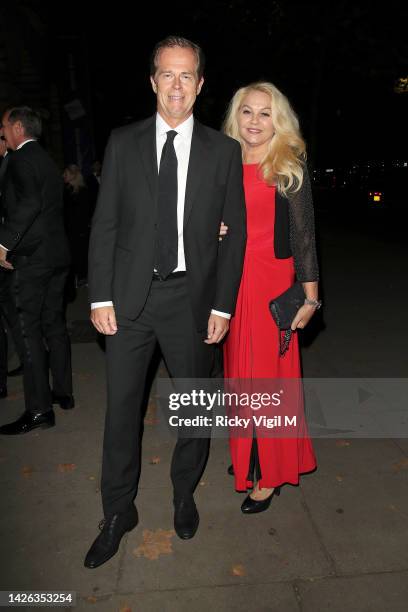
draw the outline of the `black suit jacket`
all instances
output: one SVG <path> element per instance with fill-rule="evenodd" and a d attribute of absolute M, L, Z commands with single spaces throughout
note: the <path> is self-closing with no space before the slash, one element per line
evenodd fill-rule
<path fill-rule="evenodd" d="M 10 157 L 10 153 L 9 151 L 5 157 L 1 157 L 0 162 L 0 223 L 4 222 L 3 221 L 4 215 L 4 192 L 3 194 L 4 189 L 6 174 L 8 164 Z"/>
<path fill-rule="evenodd" d="M 0 160 L 0 196 L 2 191 L 3 185 L 5 179 L 6 171 L 10 155 L 9 152 L 6 157 L 1 157 Z"/>
<path fill-rule="evenodd" d="M 69 264 L 69 250 L 64 228 L 63 215 L 63 184 L 59 170 L 48 154 L 35 140 L 25 144 L 21 149 L 14 151 L 9 160 L 3 190 L 3 203 L 5 211 L 5 222 L 0 228 L 0 242 L 11 252 L 8 258 L 12 261 L 15 256 L 25 255 L 47 266 L 56 267 Z"/>
<path fill-rule="evenodd" d="M 156 234 L 158 173 L 156 147 L 156 115 L 144 121 L 114 130 L 107 145 L 97 206 L 93 219 L 89 255 L 89 285 L 91 302 L 113 301 L 116 312 L 134 320 L 139 315 L 146 301 L 152 279 Z M 195 121 L 193 131 L 186 187 L 184 215 L 184 244 L 189 294 L 198 329 L 206 329 L 211 308 L 233 314 L 241 276 L 246 237 L 245 203 L 243 190 L 241 150 L 238 143 L 222 134 Z M 218 236 L 221 219 L 229 226 L 228 236 L 219 243 Z"/>

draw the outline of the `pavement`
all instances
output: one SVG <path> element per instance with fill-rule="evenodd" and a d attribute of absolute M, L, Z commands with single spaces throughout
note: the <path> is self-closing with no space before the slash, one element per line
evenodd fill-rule
<path fill-rule="evenodd" d="M 407 612 L 408 600 L 408 439 L 315 439 L 318 471 L 302 478 L 300 486 L 285 486 L 266 513 L 244 517 L 239 508 L 244 497 L 233 490 L 231 477 L 226 472 L 229 462 L 227 440 L 213 440 L 209 462 L 195 495 L 201 518 L 200 528 L 192 541 L 179 540 L 173 530 L 172 493 L 169 474 L 172 443 L 157 435 L 157 410 L 154 384 L 145 419 L 142 474 L 137 502 L 140 519 L 138 527 L 123 539 L 118 555 L 95 571 L 84 568 L 83 559 L 97 532 L 97 524 L 102 517 L 99 486 L 105 398 L 104 355 L 87 321 L 86 289 L 82 288 L 67 313 L 72 339 L 76 408 L 71 411 L 56 410 L 56 428 L 0 440 L 1 518 L 0 536 L 1 548 L 0 590 L 75 591 L 78 599 L 73 610 L 104 612 L 243 612 Z M 303 359 L 305 377 L 403 377 L 407 375 L 406 336 L 404 322 L 408 294 L 401 272 L 407 267 L 407 247 L 377 232 L 361 234 L 327 216 L 320 224 L 324 313 L 306 338 Z M 23 410 L 22 380 L 9 378 L 9 397 L 0 403 L 0 424 L 16 419 Z M 161 364 L 158 376 L 167 376 Z"/>

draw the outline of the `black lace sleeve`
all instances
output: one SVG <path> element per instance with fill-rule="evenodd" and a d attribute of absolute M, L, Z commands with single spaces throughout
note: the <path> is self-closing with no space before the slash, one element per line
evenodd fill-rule
<path fill-rule="evenodd" d="M 290 240 L 291 248 L 294 259 L 296 275 L 298 281 L 303 282 L 317 281 L 319 277 L 316 249 L 315 238 L 314 210 L 309 173 L 305 164 L 304 169 L 304 174 L 302 186 L 298 192 L 288 194 L 289 206 Z"/>

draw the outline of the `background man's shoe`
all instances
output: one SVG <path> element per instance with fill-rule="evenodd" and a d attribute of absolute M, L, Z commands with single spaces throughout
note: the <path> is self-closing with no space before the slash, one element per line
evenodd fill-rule
<path fill-rule="evenodd" d="M 98 567 L 115 555 L 118 550 L 121 539 L 125 533 L 135 528 L 138 523 L 138 514 L 136 508 L 132 507 L 131 511 L 124 513 L 118 513 L 113 515 L 108 518 L 101 521 L 99 525 L 101 532 L 94 541 L 86 556 L 84 563 L 85 567 L 93 569 Z"/>
<path fill-rule="evenodd" d="M 55 404 L 59 404 L 60 407 L 65 410 L 73 409 L 75 407 L 75 403 L 74 396 L 72 395 L 59 395 L 53 392 L 52 390 L 52 403 Z"/>
<path fill-rule="evenodd" d="M 55 425 L 55 415 L 52 409 L 44 413 L 36 414 L 26 410 L 20 418 L 13 422 L 0 427 L 0 434 L 7 435 L 14 435 L 27 433 L 32 430 L 39 427 L 44 429 L 52 427 Z"/>
<path fill-rule="evenodd" d="M 181 539 L 191 539 L 195 534 L 198 528 L 199 522 L 199 516 L 193 497 L 189 498 L 184 498 L 174 501 L 174 506 L 175 510 L 174 515 L 174 527 L 177 534 Z"/>
<path fill-rule="evenodd" d="M 8 371 L 7 374 L 8 377 L 15 377 L 23 374 L 23 366 L 21 363 L 20 365 L 12 370 Z"/>
<path fill-rule="evenodd" d="M 7 390 L 7 386 L 5 384 L 4 386 L 0 386 L 0 399 L 6 398 L 8 394 Z"/>

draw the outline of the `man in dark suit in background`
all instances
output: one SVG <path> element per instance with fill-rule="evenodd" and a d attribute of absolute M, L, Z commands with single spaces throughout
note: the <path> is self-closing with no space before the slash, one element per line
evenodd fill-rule
<path fill-rule="evenodd" d="M 17 421 L 0 427 L 0 434 L 9 435 L 25 433 L 37 427 L 47 428 L 56 424 L 52 404 L 57 402 L 64 408 L 73 408 L 70 342 L 66 327 L 63 309 L 63 294 L 70 259 L 63 221 L 62 180 L 58 168 L 37 141 L 41 134 L 41 119 L 31 108 L 22 106 L 10 109 L 3 115 L 1 130 L 8 147 L 14 151 L 9 160 L 4 188 L 5 222 L 0 227 L 0 265 L 12 274 L 12 288 L 18 313 L 16 334 L 21 334 L 23 339 L 23 368 L 25 403 L 26 410 Z M 49 385 L 49 365 L 52 373 L 53 383 L 53 395 Z M 44 343 L 44 338 L 48 347 L 48 356 Z"/>
<path fill-rule="evenodd" d="M 100 161 L 96 160 L 92 163 L 92 173 L 85 178 L 88 189 L 90 211 L 90 221 L 91 221 L 96 207 L 97 199 L 100 185 L 101 175 L 101 170 L 102 166 Z"/>
<path fill-rule="evenodd" d="M 115 555 L 123 534 L 136 526 L 138 517 L 134 504 L 140 468 L 140 430 L 146 372 L 157 340 L 171 376 L 177 378 L 210 378 L 215 346 L 225 335 L 234 309 L 241 276 L 246 234 L 241 152 L 239 143 L 193 119 L 193 105 L 203 83 L 204 58 L 200 47 L 185 39 L 170 36 L 155 47 L 151 64 L 151 85 L 157 97 L 157 114 L 142 122 L 114 130 L 107 146 L 97 207 L 93 221 L 90 244 L 89 282 L 93 324 L 100 332 L 106 334 L 108 390 L 108 405 L 105 427 L 101 492 L 105 517 L 103 529 L 87 554 L 85 565 L 93 569 Z M 193 494 L 207 461 L 209 440 L 179 438 L 173 454 L 171 473 L 174 491 L 174 526 L 179 538 L 192 538 L 198 528 L 199 518 Z M 230 227 L 228 236 L 220 243 L 218 237 L 221 219 Z"/>
<path fill-rule="evenodd" d="M 7 397 L 7 383 L 8 349 L 7 334 L 5 328 L 5 323 L 2 316 L 3 312 L 0 312 L 0 398 L 4 398 Z M 2 194 L 8 162 L 8 157 L 7 148 L 5 140 L 1 137 L 0 142 L 0 223 L 2 223 L 4 218 L 3 199 Z M 7 289 L 6 277 L 5 276 L 6 273 L 0 270 L 0 311 L 2 310 L 1 306 L 4 300 Z"/>

